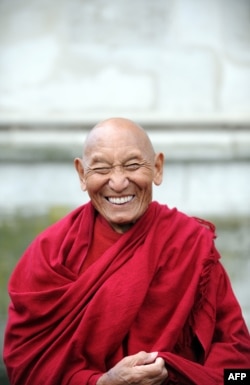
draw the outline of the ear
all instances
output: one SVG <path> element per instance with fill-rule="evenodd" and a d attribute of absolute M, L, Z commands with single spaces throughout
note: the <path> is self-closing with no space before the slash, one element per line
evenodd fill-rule
<path fill-rule="evenodd" d="M 160 185 L 162 181 L 163 177 L 164 159 L 164 154 L 162 153 L 157 153 L 159 154 L 155 154 L 154 165 L 154 176 L 153 181 L 155 185 Z"/>
<path fill-rule="evenodd" d="M 84 169 L 82 161 L 80 158 L 75 158 L 74 161 L 75 168 L 78 174 L 80 180 L 81 188 L 84 191 L 86 191 L 86 183 L 84 173 Z"/>

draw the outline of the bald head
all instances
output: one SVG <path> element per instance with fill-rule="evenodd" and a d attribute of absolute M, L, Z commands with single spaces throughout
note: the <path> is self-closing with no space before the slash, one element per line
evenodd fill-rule
<path fill-rule="evenodd" d="M 130 120 L 122 118 L 112 118 L 99 123 L 90 131 L 85 142 L 82 160 L 78 158 L 75 159 L 75 166 L 80 178 L 82 190 L 87 191 L 94 207 L 98 213 L 108 221 L 115 231 L 120 232 L 126 231 L 144 214 L 152 200 L 152 184 L 158 185 L 162 182 L 162 177 L 164 157 L 162 153 L 155 154 L 151 141 L 145 131 L 138 125 Z"/>
<path fill-rule="evenodd" d="M 123 118 L 111 118 L 100 122 L 93 127 L 89 133 L 87 137 L 84 145 L 83 154 L 84 159 L 92 150 L 96 146 L 105 141 L 111 145 L 116 145 L 117 141 L 122 142 L 125 146 L 129 144 L 132 140 L 136 142 L 139 147 L 142 148 L 149 159 L 153 159 L 155 153 L 151 142 L 146 132 L 142 127 L 131 120 Z"/>

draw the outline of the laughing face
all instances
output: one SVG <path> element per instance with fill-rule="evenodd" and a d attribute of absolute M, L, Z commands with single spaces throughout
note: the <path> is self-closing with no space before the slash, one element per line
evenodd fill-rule
<path fill-rule="evenodd" d="M 84 191 L 87 191 L 92 202 L 97 211 L 108 221 L 115 231 L 122 233 L 129 229 L 144 213 L 147 209 L 149 204 L 152 200 L 152 184 L 160 185 L 162 179 L 163 159 L 163 154 L 155 154 L 151 143 L 148 137 L 141 127 L 130 121 L 125 119 L 110 119 L 97 125 L 90 133 L 87 138 L 84 149 L 83 159 L 75 158 L 75 166 L 78 172 L 81 182 L 81 186 Z"/>

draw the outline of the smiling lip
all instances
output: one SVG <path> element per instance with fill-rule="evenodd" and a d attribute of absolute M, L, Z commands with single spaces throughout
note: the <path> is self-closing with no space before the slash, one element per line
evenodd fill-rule
<path fill-rule="evenodd" d="M 132 195 L 127 195 L 129 196 L 117 197 L 108 197 L 106 198 L 110 203 L 118 205 L 122 205 L 129 202 L 133 199 L 134 196 Z"/>

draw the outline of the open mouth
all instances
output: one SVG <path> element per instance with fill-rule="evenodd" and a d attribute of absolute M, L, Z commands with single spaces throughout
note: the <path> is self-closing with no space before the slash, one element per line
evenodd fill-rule
<path fill-rule="evenodd" d="M 127 203 L 131 201 L 134 197 L 134 195 L 127 195 L 129 196 L 117 197 L 107 197 L 106 199 L 111 203 L 117 205 L 122 205 Z"/>

